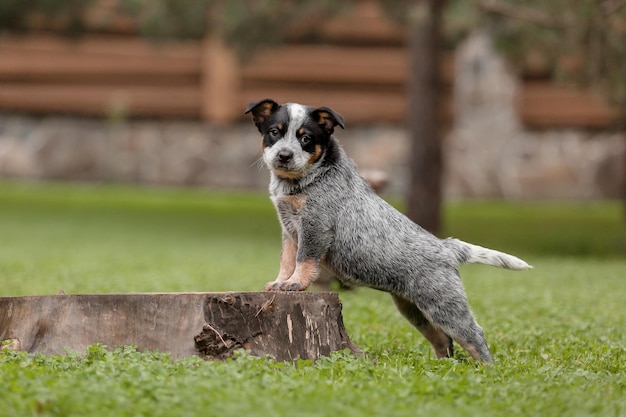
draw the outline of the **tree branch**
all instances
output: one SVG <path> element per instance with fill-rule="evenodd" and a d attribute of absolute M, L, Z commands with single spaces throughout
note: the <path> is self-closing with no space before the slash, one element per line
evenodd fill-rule
<path fill-rule="evenodd" d="M 494 13 L 531 23 L 548 28 L 555 29 L 564 29 L 572 26 L 573 24 L 570 19 L 560 18 L 553 17 L 538 10 L 526 8 L 510 4 L 497 0 L 475 0 L 476 5 L 487 12 Z"/>
<path fill-rule="evenodd" d="M 626 0 L 604 0 L 601 6 L 603 12 L 605 16 L 608 16 L 616 13 L 622 8 L 626 5 Z"/>

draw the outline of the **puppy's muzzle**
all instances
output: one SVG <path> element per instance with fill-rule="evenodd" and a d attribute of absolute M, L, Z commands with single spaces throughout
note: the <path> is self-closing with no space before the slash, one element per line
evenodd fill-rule
<path fill-rule="evenodd" d="M 294 162 L 295 156 L 294 151 L 288 148 L 281 148 L 274 157 L 272 164 L 274 168 L 284 170 L 290 170 L 294 169 Z"/>
<path fill-rule="evenodd" d="M 280 164 L 285 165 L 289 163 L 293 158 L 294 154 L 292 150 L 286 149 L 282 149 L 278 152 L 277 157 L 277 159 Z"/>

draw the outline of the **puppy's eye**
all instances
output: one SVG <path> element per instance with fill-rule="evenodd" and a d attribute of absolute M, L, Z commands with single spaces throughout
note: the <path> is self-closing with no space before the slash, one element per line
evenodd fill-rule
<path fill-rule="evenodd" d="M 301 144 L 304 146 L 308 145 L 311 141 L 312 140 L 310 136 L 308 135 L 302 135 L 300 139 Z"/>
<path fill-rule="evenodd" d="M 280 133 L 280 131 L 278 129 L 274 128 L 269 131 L 270 136 L 272 136 L 274 138 L 279 137 Z"/>

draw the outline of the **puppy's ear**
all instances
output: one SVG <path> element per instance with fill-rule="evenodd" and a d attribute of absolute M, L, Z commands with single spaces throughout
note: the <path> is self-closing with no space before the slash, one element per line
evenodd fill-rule
<path fill-rule="evenodd" d="M 343 130 L 344 126 L 344 118 L 338 113 L 327 107 L 320 107 L 315 109 L 312 113 L 313 118 L 320 124 L 327 133 L 332 134 L 336 125 L 340 126 Z"/>
<path fill-rule="evenodd" d="M 254 124 L 260 129 L 261 124 L 273 113 L 281 106 L 272 99 L 264 99 L 259 101 L 250 103 L 246 109 L 244 113 L 245 114 L 252 112 L 252 116 Z"/>

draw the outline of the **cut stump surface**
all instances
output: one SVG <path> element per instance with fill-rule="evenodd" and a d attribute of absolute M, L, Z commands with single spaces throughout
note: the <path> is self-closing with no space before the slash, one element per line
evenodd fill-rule
<path fill-rule="evenodd" d="M 59 354 L 71 351 L 82 351 L 91 344 L 100 343 L 109 347 L 135 345 L 138 350 L 155 350 L 171 353 L 172 359 L 195 355 L 215 359 L 222 359 L 231 356 L 233 351 L 240 348 L 248 349 L 252 355 L 271 357 L 279 361 L 290 360 L 298 358 L 315 360 L 334 351 L 347 349 L 354 353 L 360 353 L 358 347 L 351 342 L 343 324 L 342 306 L 336 293 L 324 292 L 287 293 L 283 292 L 245 292 L 241 293 L 156 293 L 30 296 L 18 297 L 0 297 L 0 339 L 5 347 L 47 354 Z"/>

